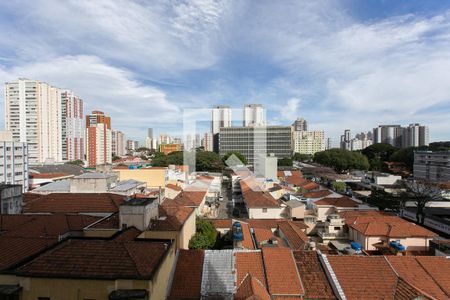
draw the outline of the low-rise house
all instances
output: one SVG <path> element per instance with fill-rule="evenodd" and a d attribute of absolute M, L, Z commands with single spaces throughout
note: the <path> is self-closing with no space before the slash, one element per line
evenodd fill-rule
<path fill-rule="evenodd" d="M 407 251 L 424 251 L 428 250 L 430 241 L 439 235 L 425 228 L 393 215 L 389 215 L 381 212 L 343 212 L 339 214 L 344 218 L 349 230 L 349 238 L 357 242 L 366 250 L 373 250 L 389 248 L 389 242 L 395 242 L 399 243 L 405 247 Z"/>
<path fill-rule="evenodd" d="M 265 191 L 257 181 L 251 178 L 247 178 L 240 181 L 242 193 L 242 196 L 249 218 L 262 219 L 274 219 L 285 218 L 289 217 L 289 210 L 287 206 L 281 200 L 277 200 L 270 195 L 271 194 Z"/>
<path fill-rule="evenodd" d="M 168 168 L 164 167 L 156 167 L 136 168 L 129 169 L 131 168 L 117 168 L 117 167 L 112 170 L 118 174 L 118 179 L 122 181 L 125 180 L 133 179 L 141 182 L 145 182 L 148 188 L 164 188 L 168 182 Z"/>
<path fill-rule="evenodd" d="M 164 206 L 179 206 L 193 208 L 197 216 L 202 216 L 207 215 L 210 211 L 210 207 L 206 205 L 206 197 L 207 191 L 193 191 L 183 190 L 173 199 L 166 199 L 162 202 Z"/>
<path fill-rule="evenodd" d="M 286 243 L 291 249 L 296 250 L 302 250 L 308 248 L 309 239 L 304 230 L 293 222 L 289 221 L 278 222 L 278 234 Z"/>
<path fill-rule="evenodd" d="M 181 186 L 173 184 L 167 184 L 165 187 L 165 195 L 164 193 L 165 198 L 172 199 L 173 199 L 183 190 Z"/>
<path fill-rule="evenodd" d="M 66 179 L 72 178 L 76 175 L 65 173 L 46 173 L 30 172 L 29 175 L 29 190 L 32 190 L 40 187 L 47 184 L 57 181 L 65 180 Z"/>
<path fill-rule="evenodd" d="M 344 196 L 337 198 L 324 198 L 313 203 L 315 214 L 318 222 L 324 222 L 330 214 L 335 214 L 343 211 L 354 210 L 366 209 L 370 208 L 362 204 L 362 203 L 348 197 Z"/>

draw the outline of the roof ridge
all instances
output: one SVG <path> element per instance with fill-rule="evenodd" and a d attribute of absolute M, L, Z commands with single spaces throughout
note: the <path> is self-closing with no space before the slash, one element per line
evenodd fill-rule
<path fill-rule="evenodd" d="M 430 277 L 435 283 L 444 294 L 450 297 L 450 294 L 446 292 L 440 284 L 435 280 L 434 276 L 432 276 L 424 266 L 417 258 L 415 255 L 413 258 L 420 266 Z"/>
<path fill-rule="evenodd" d="M 133 266 L 137 274 L 141 275 L 139 268 L 137 266 L 137 262 L 131 252 L 129 248 L 128 250 L 127 244 L 128 245 L 130 241 L 115 241 L 116 244 L 120 244 L 125 250 L 126 252 L 133 262 Z"/>

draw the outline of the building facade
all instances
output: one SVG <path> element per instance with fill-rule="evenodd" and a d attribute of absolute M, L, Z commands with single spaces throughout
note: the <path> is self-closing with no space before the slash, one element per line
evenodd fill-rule
<path fill-rule="evenodd" d="M 118 156 L 122 156 L 126 154 L 125 136 L 122 131 L 116 130 L 111 130 L 111 139 L 112 149 L 112 153 Z"/>
<path fill-rule="evenodd" d="M 243 119 L 243 126 L 246 127 L 250 127 L 254 126 L 257 127 L 262 126 L 266 126 L 266 112 L 265 110 L 261 104 L 248 104 L 244 106 Z"/>
<path fill-rule="evenodd" d="M 304 154 L 313 155 L 317 152 L 324 151 L 325 149 L 325 144 L 324 131 L 294 131 L 294 152 L 297 153 Z"/>
<path fill-rule="evenodd" d="M 36 80 L 20 79 L 5 84 L 5 129 L 12 132 L 14 141 L 28 144 L 29 164 L 41 164 L 47 162 L 51 163 L 84 158 L 84 126 L 82 121 L 83 115 L 83 102 L 69 90 L 64 90 Z"/>
<path fill-rule="evenodd" d="M 173 144 L 160 144 L 159 147 L 159 152 L 161 152 L 165 154 L 166 155 L 170 153 L 175 152 L 182 151 L 182 144 L 177 144 L 171 143 Z"/>
<path fill-rule="evenodd" d="M 307 131 L 308 129 L 307 121 L 305 119 L 301 118 L 297 118 L 292 125 L 294 131 Z"/>
<path fill-rule="evenodd" d="M 84 115 L 83 100 L 78 97 L 70 90 L 61 90 L 62 112 L 62 152 L 63 160 L 71 161 L 74 160 L 85 160 L 85 134 Z"/>
<path fill-rule="evenodd" d="M 204 151 L 213 151 L 213 135 L 211 133 L 207 132 L 206 132 L 202 140 L 202 145 L 204 149 Z"/>
<path fill-rule="evenodd" d="M 111 120 L 109 116 L 105 116 L 104 112 L 97 111 L 93 111 L 92 114 L 86 116 L 86 123 L 87 127 L 86 132 L 87 154 L 87 161 L 89 167 L 94 167 L 98 165 L 105 164 L 112 164 L 112 149 L 111 126 Z"/>
<path fill-rule="evenodd" d="M 404 143 L 404 147 L 413 147 L 428 146 L 429 144 L 429 130 L 427 126 L 421 126 L 420 124 L 416 123 L 414 124 L 409 124 L 404 130 L 404 137 L 403 139 Z"/>
<path fill-rule="evenodd" d="M 409 124 L 406 128 L 399 125 L 381 125 L 373 129 L 373 133 L 374 143 L 386 143 L 399 148 L 426 146 L 429 144 L 429 130 L 427 126 L 424 126 L 417 123 Z"/>
<path fill-rule="evenodd" d="M 450 181 L 450 151 L 441 151 L 437 152 L 425 151 L 418 151 L 414 153 L 414 178 L 428 180 L 438 182 L 445 182 Z"/>
<path fill-rule="evenodd" d="M 253 164 L 256 157 L 260 154 L 264 154 L 268 155 L 272 153 L 278 158 L 289 158 L 292 154 L 292 135 L 290 126 L 269 126 L 265 127 L 235 127 L 221 128 L 219 136 L 219 145 L 220 155 L 222 156 L 231 151 L 237 151 L 244 155 L 250 164 Z"/>
<path fill-rule="evenodd" d="M 2 215 L 13 214 L 22 214 L 22 195 L 23 189 L 22 185 L 16 184 L 0 184 L 0 209 Z"/>
<path fill-rule="evenodd" d="M 13 141 L 11 132 L 6 131 L 0 132 L 0 182 L 3 183 L 17 185 L 22 185 L 23 192 L 28 191 L 29 182 L 28 147 L 26 143 L 18 142 Z"/>

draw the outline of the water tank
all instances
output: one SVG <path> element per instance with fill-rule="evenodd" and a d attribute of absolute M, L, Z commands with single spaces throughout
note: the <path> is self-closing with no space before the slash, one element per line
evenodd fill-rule
<path fill-rule="evenodd" d="M 350 244 L 352 249 L 356 251 L 361 251 L 361 249 L 362 249 L 360 244 L 356 242 L 351 242 Z"/>
<path fill-rule="evenodd" d="M 240 223 L 241 222 L 234 222 L 232 228 L 233 236 L 233 240 L 236 241 L 243 241 L 243 238 L 242 227 Z"/>

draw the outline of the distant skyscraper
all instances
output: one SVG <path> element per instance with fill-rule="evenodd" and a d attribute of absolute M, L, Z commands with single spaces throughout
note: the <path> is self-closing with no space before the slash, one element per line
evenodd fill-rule
<path fill-rule="evenodd" d="M 224 127 L 231 127 L 232 123 L 231 110 L 229 106 L 222 105 L 218 105 L 218 106 L 213 107 L 212 112 L 211 131 L 213 135 L 213 139 L 212 143 L 213 151 L 218 152 L 219 152 L 219 136 L 220 128 Z"/>
<path fill-rule="evenodd" d="M 152 138 L 153 140 L 153 128 L 148 128 L 148 132 L 147 136 L 148 138 Z"/>
<path fill-rule="evenodd" d="M 162 133 L 164 134 L 160 134 L 159 139 L 159 145 L 167 144 L 171 144 L 173 141 L 172 137 L 170 135 L 166 134 Z"/>
<path fill-rule="evenodd" d="M 332 149 L 332 140 L 331 138 L 327 138 L 326 143 L 326 147 L 327 151 L 328 149 Z"/>
<path fill-rule="evenodd" d="M 249 104 L 244 106 L 244 117 L 243 126 L 245 127 L 249 127 L 266 126 L 266 114 L 265 110 L 262 105 L 258 104 Z"/>
<path fill-rule="evenodd" d="M 296 153 L 313 155 L 317 152 L 323 151 L 325 150 L 324 131 L 305 131 L 294 131 L 294 152 Z"/>
<path fill-rule="evenodd" d="M 105 116 L 104 112 L 98 111 L 93 111 L 92 114 L 86 116 L 86 131 L 87 153 L 87 159 L 89 167 L 94 167 L 98 165 L 104 164 L 108 164 L 112 163 L 111 119 L 109 116 Z"/>
<path fill-rule="evenodd" d="M 292 125 L 294 131 L 306 131 L 308 130 L 307 121 L 305 119 L 301 118 L 297 118 Z"/>
<path fill-rule="evenodd" d="M 126 147 L 125 136 L 121 131 L 117 130 L 113 130 L 111 131 L 112 143 L 112 153 L 118 156 L 122 156 L 126 154 Z"/>
<path fill-rule="evenodd" d="M 413 147 L 428 146 L 429 142 L 429 130 L 427 126 L 421 126 L 420 124 L 416 123 L 414 124 L 409 124 L 409 126 L 405 128 L 404 132 L 403 145 L 405 147 Z"/>
<path fill-rule="evenodd" d="M 374 143 L 384 143 L 389 144 L 396 147 L 402 147 L 403 134 L 404 130 L 400 125 L 381 125 L 376 128 L 373 129 Z"/>
<path fill-rule="evenodd" d="M 341 140 L 340 147 L 341 149 L 350 150 L 351 150 L 351 131 L 348 129 L 347 128 L 344 132 L 344 135 L 341 136 Z"/>
<path fill-rule="evenodd" d="M 146 148 L 154 150 L 158 149 L 157 148 L 157 140 L 158 139 L 154 138 L 153 132 L 153 128 L 148 128 L 148 132 L 145 143 Z"/>
<path fill-rule="evenodd" d="M 10 184 L 18 184 L 22 185 L 22 191 L 24 192 L 28 191 L 29 183 L 28 149 L 26 143 L 13 141 L 12 134 L 10 131 L 0 131 L 0 182 Z"/>
<path fill-rule="evenodd" d="M 202 145 L 204 149 L 204 151 L 213 151 L 213 138 L 212 133 L 206 132 L 202 140 Z"/>

